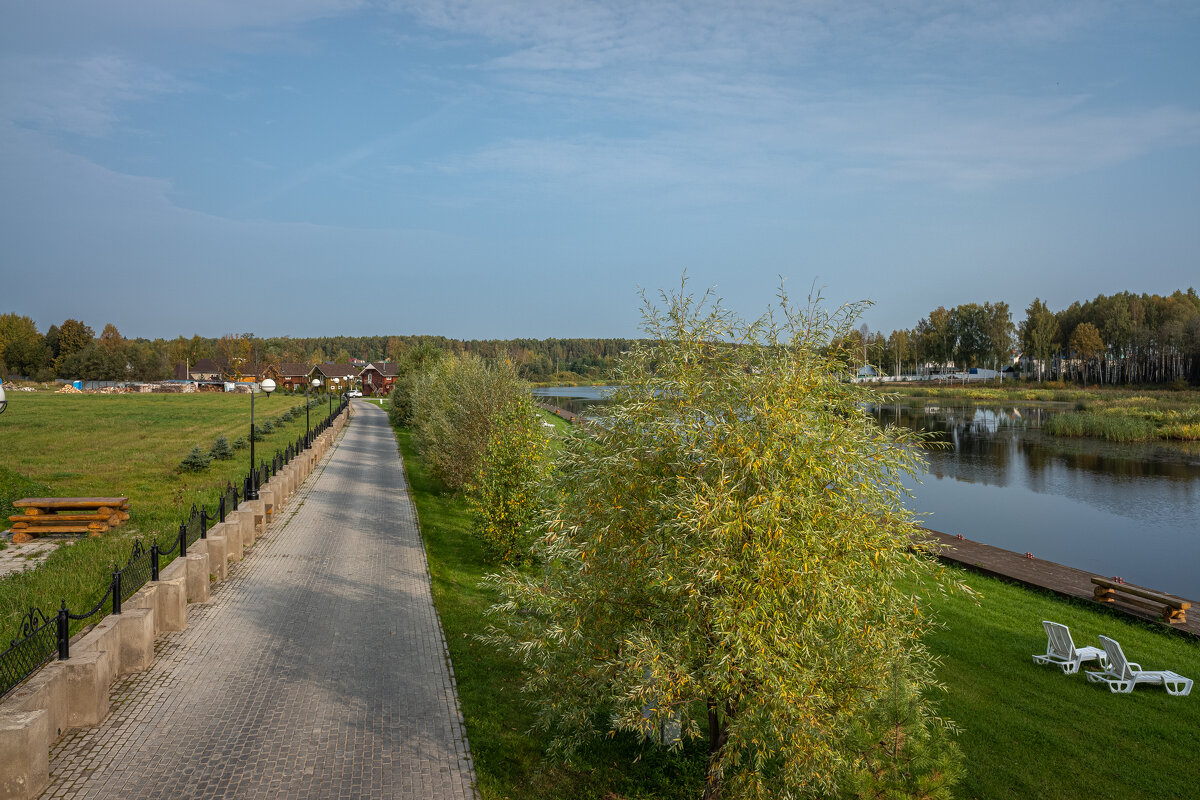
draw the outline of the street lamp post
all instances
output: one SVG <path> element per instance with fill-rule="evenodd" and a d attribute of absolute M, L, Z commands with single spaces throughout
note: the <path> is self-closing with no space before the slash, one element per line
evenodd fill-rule
<path fill-rule="evenodd" d="M 309 414 L 309 388 L 310 384 L 306 382 L 306 444 L 310 443 L 309 439 L 311 431 L 310 429 Z M 315 389 L 320 387 L 321 383 L 319 379 L 313 378 L 310 385 Z"/>
<path fill-rule="evenodd" d="M 332 385 L 333 383 L 332 390 L 329 394 L 329 398 L 330 410 L 329 409 L 330 417 L 332 414 L 332 402 L 333 392 L 336 392 L 338 389 L 338 385 L 340 382 L 340 378 L 335 377 L 331 379 Z"/>
<path fill-rule="evenodd" d="M 255 459 L 255 438 L 254 405 L 255 387 L 252 383 L 250 388 L 251 398 L 250 452 L 251 478 L 250 486 L 251 490 L 251 500 L 258 500 L 258 488 Z M 262 381 L 261 386 L 262 390 L 269 396 L 276 387 L 275 382 L 269 378 Z"/>

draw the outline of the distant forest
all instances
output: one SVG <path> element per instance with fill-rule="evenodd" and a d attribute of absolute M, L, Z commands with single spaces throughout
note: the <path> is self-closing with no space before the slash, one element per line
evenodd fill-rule
<path fill-rule="evenodd" d="M 523 378 L 534 382 L 592 380 L 607 376 L 617 355 L 632 346 L 632 339 L 567 339 L 459 340 L 436 336 L 407 336 L 259 337 L 251 333 L 232 333 L 220 338 L 126 339 L 113 324 L 106 324 L 98 337 L 87 324 L 71 318 L 41 334 L 31 318 L 13 313 L 0 315 L 0 375 L 41 380 L 56 378 L 115 381 L 165 380 L 174 376 L 176 363 L 195 364 L 200 358 L 223 360 L 235 348 L 248 356 L 248 362 L 263 366 L 286 363 L 349 363 L 352 357 L 371 362 L 400 361 L 408 352 L 430 347 L 456 354 L 473 353 L 485 358 L 508 358 L 516 364 Z"/>
<path fill-rule="evenodd" d="M 1054 312 L 1037 298 L 1025 310 L 1025 318 L 1016 324 L 1006 303 L 970 303 L 950 308 L 938 307 L 910 327 L 885 334 L 863 325 L 844 341 L 859 363 L 893 374 L 1014 365 L 1033 378 L 1116 383 L 1200 382 L 1200 296 L 1191 288 L 1167 295 L 1123 293 L 1095 298 Z M 632 346 L 633 339 L 559 339 L 459 340 L 436 336 L 258 337 L 251 333 L 231 333 L 221 338 L 127 339 L 111 324 L 104 325 L 98 337 L 86 323 L 70 318 L 41 334 L 30 317 L 9 313 L 0 315 L 0 375 L 45 380 L 60 378 L 95 380 L 157 380 L 173 377 L 176 363 L 223 357 L 235 342 L 251 363 L 268 364 L 403 360 L 406 354 L 426 348 L 512 360 L 524 378 L 538 383 L 604 379 L 618 354 Z"/>
<path fill-rule="evenodd" d="M 934 369 L 1001 368 L 1012 365 L 1031 378 L 1122 384 L 1200 382 L 1200 296 L 1191 288 L 1168 295 L 1122 293 L 1074 303 L 1061 311 L 1052 311 L 1038 298 L 1025 309 L 1025 319 L 1015 325 L 1007 303 L 969 303 L 949 309 L 939 306 L 909 329 L 895 330 L 887 334 L 865 327 L 852 332 L 846 343 L 860 364 L 869 364 L 887 374 L 926 373 Z"/>

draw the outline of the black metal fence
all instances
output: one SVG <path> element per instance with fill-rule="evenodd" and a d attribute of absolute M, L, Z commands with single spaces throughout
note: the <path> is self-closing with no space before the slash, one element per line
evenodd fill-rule
<path fill-rule="evenodd" d="M 241 490 L 229 483 L 219 496 L 216 511 L 210 514 L 206 507 L 193 505 L 187 518 L 183 520 L 169 547 L 163 547 L 155 540 L 147 550 L 138 538 L 124 566 L 113 565 L 112 577 L 102 596 L 90 610 L 80 614 L 70 613 L 64 598 L 58 610 L 50 616 L 33 606 L 24 617 L 18 635 L 0 656 L 0 698 L 57 655 L 59 659 L 69 659 L 70 631 L 88 625 L 91 618 L 108 613 L 121 614 L 121 605 L 148 582 L 159 580 L 159 570 L 177 556 L 186 555 L 187 548 L 205 536 L 213 523 L 222 522 L 245 498 L 256 496 L 259 488 L 264 485 L 299 453 L 311 446 L 316 437 L 328 429 L 349 404 L 344 399 L 325 420 L 282 450 L 278 450 L 269 461 L 261 461 L 242 481 Z"/>

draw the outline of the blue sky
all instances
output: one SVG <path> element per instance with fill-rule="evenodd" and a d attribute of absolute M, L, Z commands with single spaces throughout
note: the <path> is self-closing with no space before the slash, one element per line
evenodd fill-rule
<path fill-rule="evenodd" d="M 866 321 L 874 330 L 907 327 L 938 305 L 1005 300 L 1019 322 L 1034 295 L 1055 308 L 1117 290 L 1164 293 L 1200 283 L 1200 5 L 1192 2 L 666 2 L 254 0 L 61 0 L 53 3 L 12 1 L 0 9 L 0 309 L 32 315 L 42 329 L 69 317 L 147 337 L 252 331 L 260 335 L 431 333 L 463 338 L 637 335 L 640 290 L 676 286 L 684 269 L 697 290 L 714 286 L 734 309 L 756 316 L 772 301 L 781 275 L 795 297 L 817 285 L 831 304 L 870 298 Z"/>

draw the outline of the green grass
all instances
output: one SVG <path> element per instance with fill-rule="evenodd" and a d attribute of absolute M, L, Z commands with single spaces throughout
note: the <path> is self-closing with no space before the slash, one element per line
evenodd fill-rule
<path fill-rule="evenodd" d="M 1200 646 L 1193 640 L 1082 602 L 1072 602 L 952 568 L 950 574 L 980 594 L 979 603 L 961 593 L 947 596 L 925 590 L 928 608 L 942 624 L 926 640 L 939 663 L 938 674 L 949 691 L 938 697 L 939 710 L 962 727 L 958 740 L 965 756 L 966 777 L 955 796 L 966 798 L 1052 797 L 1057 798 L 1133 797 L 1149 800 L 1196 796 L 1194 739 L 1200 727 L 1200 689 L 1188 698 L 1169 697 L 1161 688 L 1141 687 L 1131 695 L 1118 695 L 1088 683 L 1082 674 L 1066 677 L 1058 669 L 1033 665 L 1031 655 L 1045 651 L 1044 618 L 1068 624 L 1078 645 L 1095 644 L 1098 633 L 1120 640 L 1128 657 L 1149 669 L 1169 669 L 1200 680 Z M 606 742 L 584 753 L 578 765 L 569 768 L 543 761 L 543 740 L 528 731 L 532 719 L 517 691 L 521 674 L 517 663 L 473 639 L 487 625 L 483 613 L 495 598 L 477 586 L 489 568 L 472 536 L 465 504 L 433 481 L 413 451 L 407 433 L 398 431 L 429 557 L 435 600 L 447 637 L 483 798 L 696 798 L 703 788 L 703 757 L 694 744 L 680 757 L 656 748 L 639 748 L 627 739 Z"/>
<path fill-rule="evenodd" d="M 977 575 L 954 570 L 983 597 L 978 605 L 959 595 L 930 601 L 933 613 L 945 625 L 928 636 L 928 645 L 941 662 L 938 674 L 949 690 L 940 701 L 942 712 L 963 727 L 958 741 L 966 757 L 967 776 L 957 796 L 973 798 L 1045 797 L 1062 798 L 1128 797 L 1169 799 L 1196 796 L 1196 771 L 1182 766 L 1195 763 L 1194 742 L 1200 726 L 1200 690 L 1185 698 L 1172 697 L 1159 687 L 1139 687 L 1132 695 L 1117 695 L 1087 681 L 1082 674 L 1066 677 L 1056 668 L 1034 665 L 1030 655 L 1045 652 L 1046 638 L 1040 622 L 1046 618 L 1069 626 L 1076 644 L 1098 646 L 1097 635 L 1102 633 L 1120 642 L 1128 658 L 1148 669 L 1169 669 L 1200 680 L 1200 643 L 1080 601 L 1072 602 Z"/>
<path fill-rule="evenodd" d="M 0 471 L 0 498 L 5 516 L 13 514 L 12 500 L 25 496 L 129 496 L 132 519 L 100 537 L 83 537 L 68 546 L 60 547 L 37 569 L 0 579 L 0 643 L 12 639 L 22 616 L 33 605 L 50 614 L 64 597 L 73 612 L 88 609 L 103 593 L 115 562 L 125 563 L 135 537 L 169 542 L 194 502 L 215 511 L 219 490 L 228 480 L 239 486 L 250 465 L 249 448 L 236 452 L 233 460 L 214 460 L 208 468 L 196 473 L 179 472 L 178 464 L 195 444 L 207 451 L 219 435 L 232 440 L 249 434 L 249 398 L 246 394 L 126 395 L 22 393 L 0 419 L 0 452 L 4 452 L 5 468 Z M 255 402 L 256 420 L 276 418 L 290 407 L 299 406 L 301 413 L 256 444 L 256 457 L 268 459 L 304 432 L 303 396 L 259 396 Z M 314 406 L 310 416 L 314 425 L 327 415 L 327 405 Z"/>
<path fill-rule="evenodd" d="M 1065 437 L 1095 437 L 1114 442 L 1128 442 L 1147 441 L 1158 437 L 1155 425 L 1149 421 L 1138 417 L 1104 415 L 1089 411 L 1077 411 L 1052 416 L 1044 423 L 1043 430 L 1049 435 Z"/>

